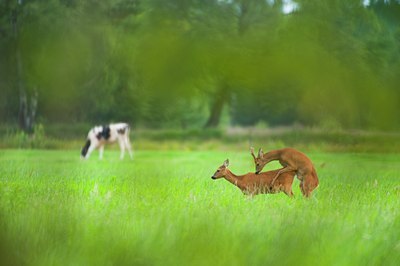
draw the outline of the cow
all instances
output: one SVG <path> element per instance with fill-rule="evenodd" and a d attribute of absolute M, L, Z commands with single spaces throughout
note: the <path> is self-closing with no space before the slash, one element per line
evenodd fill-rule
<path fill-rule="evenodd" d="M 107 143 L 113 143 L 118 141 L 121 151 L 120 155 L 120 159 L 124 159 L 125 149 L 129 150 L 128 151 L 131 159 L 133 159 L 133 154 L 129 137 L 130 126 L 126 123 L 115 123 L 111 124 L 93 127 L 89 132 L 87 136 L 87 140 L 81 152 L 81 158 L 88 159 L 93 150 L 97 148 L 99 149 L 99 158 L 102 159 L 103 158 L 104 146 Z"/>

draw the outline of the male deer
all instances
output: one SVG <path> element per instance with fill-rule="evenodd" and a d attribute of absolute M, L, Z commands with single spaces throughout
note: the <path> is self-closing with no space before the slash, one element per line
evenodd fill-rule
<path fill-rule="evenodd" d="M 319 185 L 318 177 L 315 169 L 310 159 L 303 153 L 295 149 L 291 148 L 285 148 L 271 151 L 264 154 L 261 148 L 259 151 L 257 158 L 254 154 L 254 150 L 255 149 L 251 148 L 251 155 L 253 156 L 256 167 L 256 174 L 260 173 L 260 172 L 266 164 L 274 160 L 278 160 L 283 167 L 283 168 L 277 171 L 276 174 L 271 183 L 271 186 L 273 186 L 278 177 L 283 174 L 287 172 L 295 171 L 297 175 L 297 178 L 301 181 L 300 188 L 304 196 L 308 197 L 311 196 L 311 192 Z"/>
<path fill-rule="evenodd" d="M 236 175 L 231 172 L 228 168 L 229 164 L 228 158 L 217 170 L 213 175 L 212 179 L 224 178 L 234 185 L 238 187 L 243 193 L 247 195 L 268 194 L 272 194 L 276 193 L 283 192 L 290 197 L 294 197 L 292 190 L 292 184 L 294 179 L 295 171 L 288 171 L 280 175 L 280 176 L 272 187 L 271 182 L 272 180 L 279 170 L 265 172 L 258 174 L 252 173 L 248 173 L 244 175 Z"/>

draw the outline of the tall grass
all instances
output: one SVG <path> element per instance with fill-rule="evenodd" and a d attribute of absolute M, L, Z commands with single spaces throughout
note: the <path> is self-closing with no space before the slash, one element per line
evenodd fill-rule
<path fill-rule="evenodd" d="M 118 151 L 106 151 L 104 161 L 98 161 L 95 154 L 89 161 L 79 161 L 79 152 L 67 151 L 30 151 L 0 150 L 0 264 L 48 265 L 284 265 L 398 265 L 400 258 L 400 186 L 398 174 L 400 170 L 400 155 L 385 155 L 310 153 L 320 177 L 320 186 L 309 200 L 302 198 L 296 180 L 294 184 L 295 199 L 291 199 L 282 193 L 274 195 L 261 195 L 250 198 L 243 196 L 239 190 L 224 180 L 211 180 L 211 176 L 224 159 L 229 158 L 231 162 L 231 170 L 236 173 L 243 173 L 255 170 L 249 154 L 233 152 L 138 151 L 134 160 L 118 160 Z M 277 168 L 278 164 L 273 162 L 267 169 Z"/>

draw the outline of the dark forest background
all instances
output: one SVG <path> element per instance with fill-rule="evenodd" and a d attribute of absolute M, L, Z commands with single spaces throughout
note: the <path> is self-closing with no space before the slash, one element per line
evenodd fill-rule
<path fill-rule="evenodd" d="M 318 126 L 330 123 L 340 128 L 371 130 L 399 130 L 400 123 L 400 1 L 318 0 L 275 1 L 255 0 L 101 0 L 0 0 L 0 122 L 17 125 L 26 132 L 34 132 L 35 124 L 70 123 L 95 123 L 126 121 L 139 127 L 150 128 L 217 128 L 223 120 L 228 125 L 251 126 L 262 123 L 271 126 L 298 124 L 308 126 Z"/>

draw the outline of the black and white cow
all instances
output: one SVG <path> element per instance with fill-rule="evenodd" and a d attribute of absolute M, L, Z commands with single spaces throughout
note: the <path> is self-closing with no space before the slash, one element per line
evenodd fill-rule
<path fill-rule="evenodd" d="M 86 159 L 90 156 L 94 149 L 99 148 L 99 156 L 101 160 L 103 157 L 104 145 L 107 143 L 113 143 L 118 141 L 121 150 L 120 159 L 124 159 L 125 149 L 127 149 L 132 160 L 133 159 L 133 155 L 129 138 L 129 134 L 130 128 L 127 123 L 116 123 L 112 124 L 100 126 L 96 126 L 90 130 L 88 134 L 86 143 L 81 152 L 81 156 Z"/>

